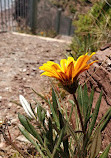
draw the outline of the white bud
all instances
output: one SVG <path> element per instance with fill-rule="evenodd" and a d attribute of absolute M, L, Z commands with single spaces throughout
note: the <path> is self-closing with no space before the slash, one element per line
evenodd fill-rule
<path fill-rule="evenodd" d="M 20 102 L 28 116 L 31 118 L 35 118 L 35 116 L 32 110 L 30 105 L 25 98 L 21 95 L 19 95 Z"/>

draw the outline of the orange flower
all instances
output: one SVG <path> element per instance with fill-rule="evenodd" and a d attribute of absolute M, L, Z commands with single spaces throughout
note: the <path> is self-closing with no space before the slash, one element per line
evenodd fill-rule
<path fill-rule="evenodd" d="M 38 68 L 45 71 L 46 72 L 44 72 L 40 75 L 44 75 L 58 79 L 62 84 L 64 86 L 70 86 L 74 85 L 74 82 L 76 82 L 78 75 L 84 71 L 89 69 L 91 65 L 95 62 L 96 62 L 98 61 L 94 61 L 88 64 L 87 62 L 88 62 L 95 53 L 92 53 L 92 54 L 88 56 L 87 53 L 85 55 L 81 55 L 77 60 L 76 62 L 73 57 L 68 57 L 67 59 L 63 59 L 60 61 L 60 65 L 51 61 L 47 61 L 49 62 L 42 64 L 44 65 Z"/>

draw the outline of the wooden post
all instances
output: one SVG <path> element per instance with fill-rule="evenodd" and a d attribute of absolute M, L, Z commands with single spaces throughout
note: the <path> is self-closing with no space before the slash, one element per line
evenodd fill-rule
<path fill-rule="evenodd" d="M 72 19 L 69 19 L 69 23 L 68 32 L 69 37 L 71 33 L 72 22 Z"/>
<path fill-rule="evenodd" d="M 37 11 L 38 7 L 37 9 L 38 4 L 38 0 L 32 0 L 30 1 L 31 3 L 31 30 L 32 34 L 36 34 L 37 26 Z"/>
<path fill-rule="evenodd" d="M 56 31 L 59 35 L 60 28 L 60 24 L 61 18 L 62 9 L 60 7 L 57 12 L 57 16 L 56 25 Z"/>

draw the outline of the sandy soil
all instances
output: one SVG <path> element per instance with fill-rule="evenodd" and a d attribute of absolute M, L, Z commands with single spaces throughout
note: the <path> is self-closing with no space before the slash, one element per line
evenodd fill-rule
<path fill-rule="evenodd" d="M 26 97 L 28 101 L 32 102 L 35 96 L 34 95 L 31 89 L 32 88 L 39 92 L 43 92 L 44 90 L 48 91 L 50 86 L 49 87 L 48 78 L 46 77 L 40 77 L 40 73 L 39 66 L 41 66 L 44 62 L 49 61 L 53 61 L 57 62 L 64 56 L 65 50 L 67 47 L 67 42 L 58 40 L 42 39 L 38 37 L 30 36 L 25 36 L 16 34 L 8 33 L 3 33 L 5 34 L 0 34 L 0 116 L 1 120 L 6 118 L 11 120 L 11 127 L 9 127 L 12 138 L 14 141 L 20 134 L 20 133 L 18 129 L 18 122 L 17 113 L 19 112 L 23 112 L 23 108 L 20 107 L 15 104 L 10 102 L 11 101 L 15 101 L 19 102 L 19 94 L 21 94 Z M 5 144 L 3 140 L 1 140 L 0 147 L 0 155 L 4 157 L 9 157 L 9 156 L 12 151 L 13 154 L 13 150 L 10 147 Z"/>

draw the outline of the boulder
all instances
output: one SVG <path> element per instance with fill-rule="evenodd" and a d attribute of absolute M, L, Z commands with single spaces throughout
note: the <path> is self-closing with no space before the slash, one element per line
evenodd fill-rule
<path fill-rule="evenodd" d="M 90 91 L 93 86 L 95 90 L 94 101 L 94 106 L 99 96 L 100 91 L 102 90 L 103 94 L 103 98 L 102 99 L 100 111 L 102 111 L 102 115 L 104 114 L 111 104 L 111 47 L 109 48 L 108 48 L 103 51 L 98 51 L 92 58 L 92 60 L 98 60 L 98 62 L 93 64 L 89 70 L 85 72 L 80 75 L 80 84 L 84 85 L 86 83 L 88 87 L 89 91 Z"/>

